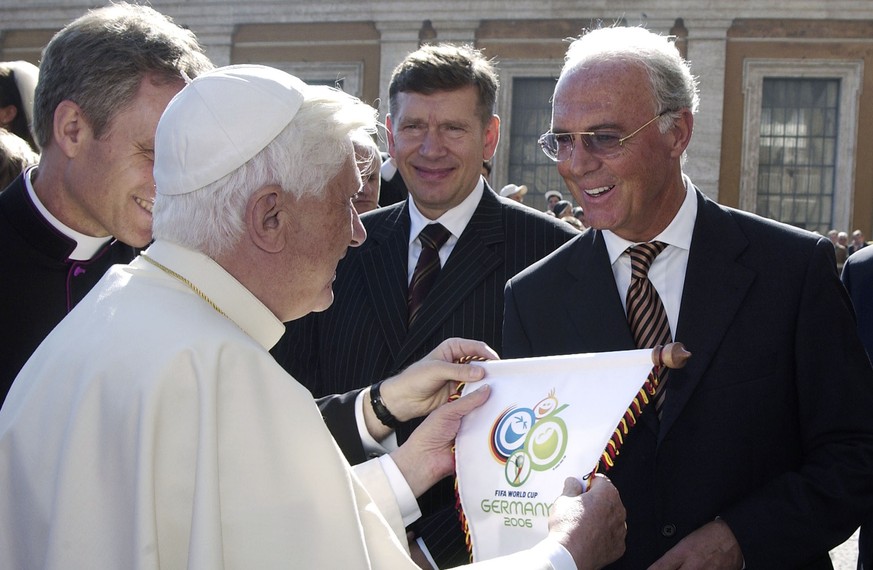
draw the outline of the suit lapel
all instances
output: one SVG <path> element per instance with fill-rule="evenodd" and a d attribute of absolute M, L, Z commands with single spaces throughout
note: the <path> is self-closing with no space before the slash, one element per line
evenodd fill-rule
<path fill-rule="evenodd" d="M 738 258 L 748 245 L 748 241 L 729 214 L 698 191 L 698 213 L 694 228 L 675 340 L 682 342 L 692 355 L 684 369 L 671 371 L 668 383 L 669 388 L 663 409 L 659 439 L 662 440 L 680 414 L 708 367 L 755 277 L 754 273 L 739 263 Z"/>
<path fill-rule="evenodd" d="M 496 195 L 486 186 L 483 196 L 470 221 L 456 244 L 420 310 L 413 327 L 409 330 L 397 359 L 398 363 L 405 362 L 446 320 L 457 306 L 463 302 L 482 281 L 504 263 L 504 255 L 495 245 L 505 241 L 501 207 Z"/>
<path fill-rule="evenodd" d="M 572 290 L 568 292 L 567 298 L 572 300 L 570 311 L 579 341 L 579 352 L 602 352 L 620 350 L 632 350 L 636 348 L 624 311 L 622 301 L 617 289 L 608 254 L 601 232 L 594 230 L 590 230 L 578 238 L 579 243 L 570 259 L 567 270 L 575 279 Z M 656 416 L 652 413 L 644 413 L 638 422 L 657 435 L 659 429 Z M 596 322 L 598 327 L 591 327 L 591 322 Z"/>
<path fill-rule="evenodd" d="M 596 230 L 589 230 L 578 238 L 578 243 L 566 269 L 574 278 L 573 290 L 568 292 L 567 298 L 572 300 L 570 311 L 576 332 L 580 339 L 580 350 L 586 352 L 598 352 L 631 349 L 635 347 L 616 285 L 602 233 Z M 598 323 L 596 328 L 590 327 L 592 322 Z"/>
<path fill-rule="evenodd" d="M 361 253 L 360 261 L 367 290 L 377 320 L 384 336 L 387 347 L 396 361 L 406 336 L 407 305 L 406 301 L 407 283 L 407 263 L 408 239 L 410 224 L 408 205 L 404 202 L 403 206 L 397 208 L 378 224 L 371 228 L 369 238 L 374 243 Z"/>

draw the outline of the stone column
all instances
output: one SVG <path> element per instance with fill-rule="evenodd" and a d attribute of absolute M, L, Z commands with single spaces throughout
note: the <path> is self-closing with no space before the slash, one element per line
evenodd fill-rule
<path fill-rule="evenodd" d="M 380 118 L 383 122 L 388 113 L 388 90 L 392 73 L 394 69 L 405 56 L 419 47 L 419 34 L 421 22 L 397 22 L 393 21 L 387 22 L 376 22 L 376 26 L 381 34 L 380 73 L 379 106 Z"/>
<path fill-rule="evenodd" d="M 719 18 L 695 19 L 690 20 L 686 18 L 684 24 L 688 31 L 687 58 L 691 65 L 691 71 L 698 78 L 701 104 L 695 119 L 693 136 L 688 151 L 688 160 L 684 168 L 696 185 L 711 198 L 717 200 L 718 196 L 721 153 L 722 124 L 725 82 L 725 63 L 727 39 L 727 33 L 732 20 Z"/>

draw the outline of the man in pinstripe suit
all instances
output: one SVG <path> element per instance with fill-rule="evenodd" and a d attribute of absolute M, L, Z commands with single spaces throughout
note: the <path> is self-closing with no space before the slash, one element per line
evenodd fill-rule
<path fill-rule="evenodd" d="M 389 151 L 410 192 L 409 200 L 361 216 L 369 237 L 361 247 L 351 250 L 337 269 L 334 304 L 326 311 L 289 324 L 287 333 L 273 353 L 289 372 L 317 396 L 363 388 L 401 370 L 429 352 L 445 338 L 457 336 L 481 340 L 498 349 L 502 345 L 503 289 L 507 279 L 577 235 L 572 227 L 512 201 L 498 197 L 481 176 L 482 162 L 493 157 L 499 138 L 499 119 L 493 112 L 498 80 L 493 66 L 472 47 L 425 46 L 409 55 L 394 71 L 389 91 L 390 114 L 387 120 Z M 463 562 L 467 557 L 457 516 L 452 480 L 446 479 L 419 500 L 424 517 L 414 531 L 439 567 Z M 452 233 L 439 252 L 441 270 L 412 324 L 408 324 L 407 289 L 422 248 L 418 235 L 423 227 L 437 221 Z M 321 412 L 352 463 L 363 461 L 371 453 L 379 453 L 380 443 L 361 443 L 350 411 L 354 397 L 345 402 L 334 399 Z M 396 434 L 401 443 L 416 423 L 400 425 Z M 366 389 L 357 395 L 358 405 L 367 395 Z"/>

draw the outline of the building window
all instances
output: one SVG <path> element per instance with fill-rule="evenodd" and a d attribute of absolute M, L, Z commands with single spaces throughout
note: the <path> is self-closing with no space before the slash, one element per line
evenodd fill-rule
<path fill-rule="evenodd" d="M 740 196 L 740 207 L 767 217 L 824 234 L 830 229 L 850 227 L 853 202 L 854 169 L 858 108 L 863 67 L 862 62 L 794 60 L 750 60 L 744 66 L 745 117 Z"/>
<path fill-rule="evenodd" d="M 286 71 L 311 85 L 324 85 L 337 88 L 357 97 L 362 97 L 363 64 L 358 62 L 268 62 L 264 64 Z"/>
<path fill-rule="evenodd" d="M 508 182 L 528 186 L 529 192 L 526 202 L 541 209 L 547 207 L 543 196 L 547 190 L 558 190 L 563 192 L 565 187 L 554 163 L 541 150 L 537 141 L 540 135 L 549 129 L 551 114 L 551 99 L 555 85 L 555 80 L 550 78 L 515 78 L 512 87 L 513 94 L 511 115 L 513 119 L 509 134 Z"/>
<path fill-rule="evenodd" d="M 840 81 L 836 79 L 764 78 L 762 88 L 756 213 L 760 215 L 824 234 L 832 227 L 835 190 Z"/>
<path fill-rule="evenodd" d="M 537 142 L 540 135 L 550 128 L 552 96 L 562 61 L 530 61 L 520 62 L 504 61 L 499 65 L 501 86 L 497 111 L 501 118 L 501 142 L 498 147 L 492 179 L 496 190 L 509 183 L 528 186 L 528 193 L 524 203 L 538 209 L 545 209 L 546 203 L 543 196 L 547 190 L 559 190 L 566 195 L 565 186 L 554 163 L 543 154 Z"/>
<path fill-rule="evenodd" d="M 344 90 L 344 85 L 345 81 L 344 78 L 332 79 L 317 78 L 305 81 L 309 85 L 316 85 L 332 87 L 336 88 L 340 90 Z"/>

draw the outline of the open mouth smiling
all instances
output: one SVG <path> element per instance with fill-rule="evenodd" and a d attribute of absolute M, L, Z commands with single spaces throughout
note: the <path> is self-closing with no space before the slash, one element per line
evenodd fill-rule
<path fill-rule="evenodd" d="M 584 190 L 585 193 L 590 196 L 595 197 L 599 196 L 605 193 L 614 188 L 614 184 L 609 186 L 605 186 Z"/>
<path fill-rule="evenodd" d="M 135 202 L 142 208 L 151 213 L 153 209 L 154 203 L 154 199 L 149 200 L 145 200 L 138 197 L 134 197 Z"/>

